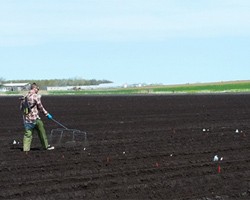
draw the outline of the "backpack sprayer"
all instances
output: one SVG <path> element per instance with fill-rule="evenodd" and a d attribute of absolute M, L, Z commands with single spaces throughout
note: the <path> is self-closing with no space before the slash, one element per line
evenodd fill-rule
<path fill-rule="evenodd" d="M 85 147 L 87 146 L 88 142 L 87 137 L 87 133 L 83 131 L 75 129 L 70 129 L 65 126 L 53 118 L 51 118 L 55 123 L 62 127 L 63 128 L 52 129 L 49 138 L 50 144 L 60 146 L 67 146 L 82 145 Z"/>

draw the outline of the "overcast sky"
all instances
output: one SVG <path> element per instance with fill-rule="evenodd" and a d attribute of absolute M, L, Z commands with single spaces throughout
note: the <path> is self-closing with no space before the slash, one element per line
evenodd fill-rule
<path fill-rule="evenodd" d="M 112 81 L 118 84 L 131 83 L 154 83 L 171 84 L 242 80 L 250 80 L 250 0 L 244 0 L 23 0 L 0 0 L 0 63 L 1 69 L 0 78 L 8 80 L 71 78 L 96 79 L 100 80 L 104 79 Z"/>

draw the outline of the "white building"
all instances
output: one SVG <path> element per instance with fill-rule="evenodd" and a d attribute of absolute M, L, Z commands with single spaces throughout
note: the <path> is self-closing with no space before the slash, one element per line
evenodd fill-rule
<path fill-rule="evenodd" d="M 51 87 L 47 87 L 47 91 L 61 91 L 65 90 L 63 91 L 70 90 L 87 90 L 102 89 L 117 88 L 121 87 L 120 85 L 109 83 L 105 83 L 107 84 L 92 85 L 76 86 L 61 86 L 55 87 L 57 86 Z"/>
<path fill-rule="evenodd" d="M 30 88 L 30 84 L 28 83 L 5 83 L 7 84 L 3 84 L 1 90 L 4 91 L 19 91 L 28 90 Z"/>

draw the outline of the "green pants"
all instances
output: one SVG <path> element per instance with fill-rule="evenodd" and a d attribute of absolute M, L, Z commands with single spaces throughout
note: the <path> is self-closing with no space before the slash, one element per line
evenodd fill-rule
<path fill-rule="evenodd" d="M 31 125 L 25 126 L 25 131 L 23 141 L 23 151 L 30 151 L 31 144 L 34 130 L 36 130 L 38 133 L 39 138 L 41 142 L 43 148 L 46 149 L 47 149 L 48 145 L 48 141 L 45 129 L 44 130 L 44 125 L 41 119 L 37 119 L 35 123 Z"/>

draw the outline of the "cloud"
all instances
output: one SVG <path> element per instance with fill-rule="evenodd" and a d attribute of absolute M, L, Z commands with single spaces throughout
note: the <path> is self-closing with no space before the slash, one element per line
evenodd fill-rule
<path fill-rule="evenodd" d="M 16 0 L 1 3 L 0 14 L 0 45 L 34 45 L 54 41 L 83 41 L 102 40 L 106 41 L 163 40 L 175 37 L 210 37 L 249 36 L 250 32 L 250 26 L 248 22 L 250 15 L 249 10 L 250 2 L 242 0 L 237 1 L 231 0 L 226 1 L 220 0 L 211 0 L 206 2 L 194 0 L 189 4 L 181 0 L 161 0 L 155 1 L 151 0 L 137 1 L 128 0 L 88 1 L 82 1 L 78 0 L 68 1 L 35 1 L 20 2 Z"/>

